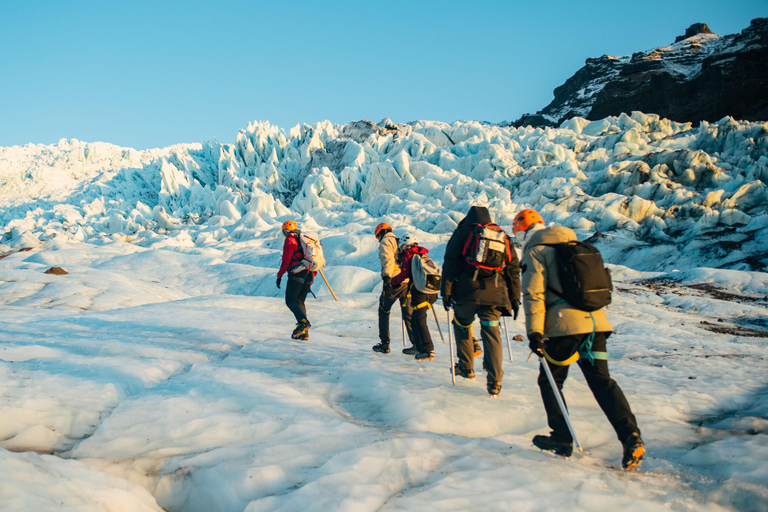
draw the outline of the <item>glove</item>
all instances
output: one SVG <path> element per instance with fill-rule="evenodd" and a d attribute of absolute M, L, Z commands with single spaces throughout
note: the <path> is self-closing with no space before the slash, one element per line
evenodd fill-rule
<path fill-rule="evenodd" d="M 279 290 L 281 284 L 282 276 L 278 276 L 276 280 L 276 285 Z"/>
<path fill-rule="evenodd" d="M 513 320 L 516 320 L 518 316 L 519 310 L 519 306 L 520 304 L 518 300 L 512 300 L 511 302 L 513 313 Z"/>
<path fill-rule="evenodd" d="M 530 349 L 535 355 L 539 356 L 543 356 L 543 350 L 547 347 L 543 341 L 543 334 L 535 332 L 528 334 L 529 344 Z"/>
<path fill-rule="evenodd" d="M 381 277 L 385 286 L 391 286 L 391 277 L 387 275 L 385 275 Z"/>
<path fill-rule="evenodd" d="M 452 297 L 449 295 L 442 297 L 443 305 L 443 306 L 446 311 L 450 310 L 453 306 L 453 304 Z"/>

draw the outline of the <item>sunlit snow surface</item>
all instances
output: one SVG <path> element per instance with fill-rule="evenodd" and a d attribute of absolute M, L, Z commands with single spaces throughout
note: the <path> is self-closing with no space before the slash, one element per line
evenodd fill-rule
<path fill-rule="evenodd" d="M 62 141 L 59 145 L 0 148 L 1 253 L 0 294 L 3 313 L 0 352 L 0 501 L 3 510 L 211 511 L 320 510 L 765 510 L 768 502 L 768 353 L 766 331 L 768 274 L 757 271 L 767 263 L 768 126 L 728 120 L 694 129 L 639 113 L 590 123 L 576 118 L 558 130 L 509 129 L 475 123 L 431 123 L 297 127 L 288 133 L 261 122 L 242 131 L 236 145 L 192 144 L 143 152 L 97 143 Z M 488 400 L 478 359 L 476 380 L 450 383 L 448 347 L 429 318 L 438 357 L 423 364 L 394 350 L 388 357 L 374 353 L 379 277 L 373 226 L 385 219 L 400 233 L 415 233 L 441 264 L 446 241 L 470 204 L 486 204 L 503 227 L 520 207 L 538 207 L 546 220 L 574 227 L 583 239 L 592 235 L 611 265 L 617 291 L 607 312 L 616 332 L 609 340 L 612 372 L 636 413 L 649 452 L 640 472 L 618 471 L 622 448 L 575 367 L 564 391 L 584 452 L 566 461 L 531 448 L 531 436 L 548 431 L 527 344 L 513 340 L 499 399 Z M 309 302 L 310 342 L 289 340 L 294 321 L 274 283 L 282 242 L 279 225 L 290 218 L 322 237 L 329 265 L 324 271 L 340 300 L 336 303 L 319 277 Z M 509 335 L 524 334 L 524 321 L 508 319 Z M 392 315 L 394 348 L 400 343 L 399 316 Z M 447 335 L 447 318 L 438 304 L 442 333 Z M 45 274 L 54 265 L 67 270 L 66 275 Z"/>

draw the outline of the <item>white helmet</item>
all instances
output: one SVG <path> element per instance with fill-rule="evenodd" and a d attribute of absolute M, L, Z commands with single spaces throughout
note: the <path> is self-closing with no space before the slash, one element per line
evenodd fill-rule
<path fill-rule="evenodd" d="M 418 243 L 416 236 L 411 234 L 406 234 L 399 239 L 399 248 L 402 248 L 410 246 Z"/>

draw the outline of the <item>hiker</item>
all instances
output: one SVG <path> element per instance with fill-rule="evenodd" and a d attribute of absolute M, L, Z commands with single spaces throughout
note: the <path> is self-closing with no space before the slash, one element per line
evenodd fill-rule
<path fill-rule="evenodd" d="M 487 373 L 487 391 L 492 396 L 499 395 L 503 375 L 502 364 L 502 345 L 499 324 L 501 316 L 512 316 L 516 320 L 519 308 L 520 284 L 518 258 L 509 241 L 509 237 L 499 227 L 492 223 L 488 208 L 473 205 L 458 226 L 447 243 L 442 275 L 442 298 L 445 309 L 454 308 L 453 327 L 457 343 L 458 361 L 454 369 L 456 374 L 469 379 L 474 379 L 474 336 L 472 325 L 476 314 L 480 320 L 483 345 L 483 365 Z M 490 231 L 487 235 L 496 237 L 497 241 L 490 245 L 495 250 L 489 252 L 488 258 L 493 257 L 495 267 L 481 264 L 475 251 L 484 245 L 472 248 L 470 242 L 477 239 L 476 234 L 484 233 L 485 225 Z"/>
<path fill-rule="evenodd" d="M 276 286 L 280 288 L 282 277 L 287 271 L 288 279 L 285 290 L 285 301 L 287 306 L 295 316 L 297 324 L 291 335 L 291 339 L 308 340 L 308 331 L 311 326 L 306 313 L 305 300 L 310 291 L 316 272 L 311 272 L 307 266 L 303 249 L 299 239 L 301 232 L 293 220 L 282 223 L 282 232 L 285 237 L 283 248 L 282 263 L 277 275 Z"/>
<path fill-rule="evenodd" d="M 513 233 L 523 249 L 522 264 L 522 283 L 527 335 L 531 352 L 545 359 L 541 364 L 548 364 L 561 396 L 563 384 L 568 374 L 569 364 L 577 362 L 596 400 L 613 427 L 624 448 L 622 464 L 625 469 L 637 467 L 641 462 L 645 450 L 635 418 L 621 389 L 610 376 L 607 363 L 606 340 L 612 333 L 612 328 L 603 309 L 587 312 L 575 308 L 562 298 L 565 276 L 561 274 L 555 247 L 543 244 L 559 244 L 578 240 L 573 230 L 560 226 L 546 227 L 540 213 L 527 208 L 516 215 L 513 222 Z M 533 438 L 533 444 L 543 450 L 547 450 L 566 457 L 572 454 L 573 440 L 543 367 L 540 367 L 538 382 L 551 432 L 549 436 L 538 435 Z M 591 340 L 591 347 L 586 346 Z"/>
<path fill-rule="evenodd" d="M 395 302 L 399 300 L 401 307 L 402 316 L 409 339 L 413 340 L 411 321 L 411 312 L 408 294 L 408 280 L 404 281 L 395 286 L 392 282 L 392 278 L 399 273 L 400 269 L 395 261 L 398 248 L 398 240 L 388 223 L 382 222 L 375 229 L 375 236 L 379 242 L 379 254 L 381 265 L 381 275 L 383 283 L 383 288 L 379 301 L 378 318 L 380 343 L 371 348 L 377 353 L 390 354 L 390 337 L 389 320 L 391 308 Z M 412 346 L 403 350 L 404 354 L 415 355 L 416 347 Z"/>
<path fill-rule="evenodd" d="M 391 285 L 396 288 L 402 283 L 408 283 L 408 291 L 411 315 L 412 338 L 415 360 L 430 360 L 434 358 L 434 347 L 427 323 L 427 312 L 437 299 L 437 293 L 429 294 L 423 292 L 416 288 L 412 268 L 413 258 L 425 255 L 429 252 L 426 248 L 419 246 L 415 236 L 410 234 L 402 237 L 399 241 L 399 246 L 396 259 L 401 272 L 391 279 Z"/>

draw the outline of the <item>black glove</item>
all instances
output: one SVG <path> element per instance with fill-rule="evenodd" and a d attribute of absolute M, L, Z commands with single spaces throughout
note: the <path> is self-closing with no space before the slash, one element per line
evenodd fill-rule
<path fill-rule="evenodd" d="M 443 302 L 443 306 L 446 311 L 450 310 L 453 306 L 453 303 L 452 298 L 449 294 L 448 296 L 443 296 L 442 299 Z"/>
<path fill-rule="evenodd" d="M 387 275 L 381 277 L 385 286 L 391 286 L 391 277 Z"/>
<path fill-rule="evenodd" d="M 279 290 L 281 284 L 282 276 L 278 276 L 276 280 L 276 285 Z"/>
<path fill-rule="evenodd" d="M 516 320 L 518 316 L 519 310 L 519 306 L 520 304 L 518 300 L 512 300 L 511 302 L 513 313 L 513 320 Z"/>
<path fill-rule="evenodd" d="M 543 334 L 535 332 L 528 334 L 529 343 L 529 347 L 532 352 L 538 356 L 543 356 L 543 350 L 547 347 L 543 341 Z"/>

